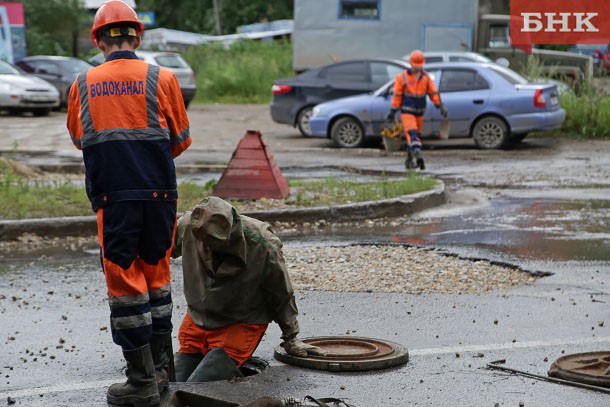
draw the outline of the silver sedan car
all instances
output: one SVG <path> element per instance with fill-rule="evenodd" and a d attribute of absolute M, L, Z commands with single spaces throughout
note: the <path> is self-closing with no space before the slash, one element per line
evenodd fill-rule
<path fill-rule="evenodd" d="M 28 111 L 33 113 L 36 116 L 48 115 L 51 109 L 58 107 L 60 102 L 59 92 L 54 86 L 42 79 L 32 76 L 26 74 L 17 68 L 6 62 L 0 60 L 0 109 L 12 112 Z"/>

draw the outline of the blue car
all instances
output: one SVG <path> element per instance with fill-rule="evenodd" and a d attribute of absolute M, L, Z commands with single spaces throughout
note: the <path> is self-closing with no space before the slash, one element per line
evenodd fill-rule
<path fill-rule="evenodd" d="M 480 149 L 497 149 L 505 147 L 510 143 L 522 141 L 529 132 L 551 130 L 562 127 L 566 113 L 560 106 L 558 89 L 556 83 L 532 83 L 512 70 L 493 63 L 440 63 L 426 65 L 426 70 L 432 77 L 440 91 L 441 98 L 448 110 L 451 130 L 450 138 L 472 137 Z M 337 146 L 344 148 L 360 147 L 368 137 L 378 137 L 389 113 L 393 89 L 393 80 L 372 93 L 343 98 L 319 104 L 313 110 L 310 122 L 312 136 L 331 138 Z M 440 112 L 428 100 L 422 137 L 438 137 L 442 118 Z"/>

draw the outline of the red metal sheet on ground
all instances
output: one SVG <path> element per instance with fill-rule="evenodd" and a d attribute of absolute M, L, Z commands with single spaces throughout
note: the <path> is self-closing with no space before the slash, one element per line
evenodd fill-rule
<path fill-rule="evenodd" d="M 289 187 L 268 146 L 263 139 L 261 133 L 257 131 L 248 131 L 239 143 L 221 177 L 213 193 L 216 196 L 224 198 L 256 199 L 261 198 L 271 198 L 280 199 L 289 194 Z"/>

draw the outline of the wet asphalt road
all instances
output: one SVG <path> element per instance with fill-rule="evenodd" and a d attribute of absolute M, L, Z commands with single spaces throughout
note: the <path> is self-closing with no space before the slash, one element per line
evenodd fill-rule
<path fill-rule="evenodd" d="M 306 244 L 314 240 L 337 244 L 362 241 L 382 241 L 440 247 L 467 257 L 483 257 L 519 265 L 525 270 L 554 273 L 529 286 L 477 296 L 298 292 L 302 336 L 346 334 L 382 338 L 405 344 L 410 350 L 411 360 L 406 366 L 385 371 L 357 374 L 337 374 L 309 371 L 280 364 L 272 359 L 273 347 L 279 343 L 279 328 L 271 327 L 256 354 L 272 362 L 266 373 L 239 383 L 202 384 L 190 390 L 241 402 L 263 396 L 330 396 L 343 398 L 355 406 L 520 406 L 608 406 L 610 396 L 485 370 L 490 360 L 507 359 L 507 366 L 545 375 L 553 360 L 565 354 L 609 349 L 610 339 L 609 292 L 605 284 L 610 273 L 608 224 L 610 217 L 610 159 L 608 142 L 562 143 L 547 139 L 535 139 L 514 150 L 485 152 L 472 149 L 467 142 L 427 143 L 428 173 L 444 179 L 451 194 L 450 204 L 421 213 L 401 225 L 380 227 L 373 225 L 334 227 L 323 236 L 285 236 L 287 244 Z M 22 406 L 105 406 L 105 386 L 121 377 L 122 360 L 108 333 L 108 310 L 96 255 L 0 262 L 0 404 L 9 397 Z M 398 154 L 385 155 L 374 148 L 345 152 L 327 148 L 325 140 L 295 150 L 284 146 L 295 136 L 285 135 L 275 153 L 280 166 L 316 167 L 337 164 L 400 172 L 403 158 Z M 182 158 L 182 162 L 219 162 L 229 158 L 232 148 L 198 149 Z M 179 262 L 173 264 L 174 322 L 179 323 L 185 311 Z"/>

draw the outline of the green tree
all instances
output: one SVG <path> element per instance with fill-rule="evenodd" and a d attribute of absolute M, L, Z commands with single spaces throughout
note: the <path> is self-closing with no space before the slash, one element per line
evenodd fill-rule
<path fill-rule="evenodd" d="M 81 17 L 85 11 L 82 7 L 80 0 L 23 0 L 26 25 L 26 38 L 28 54 L 33 55 L 41 54 L 54 55 L 76 55 L 76 38 L 78 31 Z"/>

